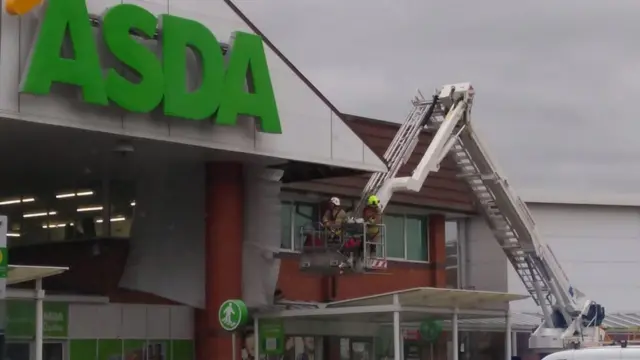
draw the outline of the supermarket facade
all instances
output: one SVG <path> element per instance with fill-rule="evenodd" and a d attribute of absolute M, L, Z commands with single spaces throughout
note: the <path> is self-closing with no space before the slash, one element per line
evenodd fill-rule
<path fill-rule="evenodd" d="M 388 239 L 389 271 L 379 275 L 321 276 L 299 271 L 297 229 L 318 219 L 328 197 L 339 196 L 347 208 L 358 197 L 370 173 L 387 169 L 381 157 L 399 125 L 340 113 L 230 1 L 132 1 L 118 7 L 120 0 L 50 0 L 47 4 L 19 17 L 3 12 L 0 21 L 0 145 L 5 154 L 0 179 L 0 215 L 7 216 L 6 231 L 11 265 L 5 328 L 5 352 L 11 360 L 162 359 L 229 359 L 253 352 L 249 328 L 235 340 L 220 328 L 218 309 L 226 299 L 242 299 L 259 319 L 279 320 L 287 339 L 282 351 L 333 359 L 391 356 L 399 343 L 385 344 L 388 324 L 402 320 L 404 358 L 458 358 L 477 350 L 497 357 L 512 351 L 520 339 L 502 326 L 465 325 L 463 317 L 506 316 L 509 301 L 519 298 L 508 294 L 450 290 L 465 288 L 465 221 L 476 214 L 465 185 L 456 179 L 453 166 L 447 161 L 418 194 L 397 194 L 385 217 Z M 427 346 L 418 341 L 421 325 L 428 319 L 445 319 L 443 336 Z M 33 301 L 33 286 L 44 288 L 42 357 L 38 357 L 38 308 Z M 353 311 L 362 299 L 376 302 L 377 311 Z M 431 135 L 424 133 L 417 149 L 426 148 Z M 531 330 L 509 325 L 512 332 Z M 417 154 L 406 167 L 417 164 Z M 39 270 L 23 266 L 47 266 Z"/>

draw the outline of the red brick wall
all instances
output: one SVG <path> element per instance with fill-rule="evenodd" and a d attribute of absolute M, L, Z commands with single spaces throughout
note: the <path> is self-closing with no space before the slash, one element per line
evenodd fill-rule
<path fill-rule="evenodd" d="M 417 287 L 446 287 L 445 259 L 446 261 L 444 228 L 446 219 L 441 215 L 433 215 L 429 217 L 430 263 L 426 264 L 402 262 L 389 262 L 389 267 L 386 273 L 382 274 L 351 275 L 335 276 L 335 297 L 332 296 L 331 279 L 313 274 L 300 273 L 298 257 L 293 255 L 282 258 L 278 284 L 278 288 L 282 290 L 284 297 L 291 300 L 308 301 L 321 301 L 340 300 L 388 292 Z"/>

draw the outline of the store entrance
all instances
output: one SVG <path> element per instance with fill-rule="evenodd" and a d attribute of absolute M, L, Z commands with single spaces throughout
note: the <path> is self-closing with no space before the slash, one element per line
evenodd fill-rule
<path fill-rule="evenodd" d="M 35 345 L 33 342 L 23 341 L 9 341 L 6 346 L 5 360 L 35 360 Z M 43 360 L 64 360 L 65 350 L 64 342 L 53 342 L 45 342 L 43 345 Z"/>

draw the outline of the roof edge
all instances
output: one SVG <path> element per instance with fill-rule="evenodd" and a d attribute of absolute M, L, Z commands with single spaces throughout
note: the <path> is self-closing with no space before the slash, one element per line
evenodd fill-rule
<path fill-rule="evenodd" d="M 628 207 L 640 207 L 640 193 L 627 194 L 623 193 L 591 193 L 587 190 L 581 193 L 561 192 L 557 192 L 539 189 L 525 189 L 520 191 L 522 199 L 528 204 L 570 205 L 601 206 Z"/>

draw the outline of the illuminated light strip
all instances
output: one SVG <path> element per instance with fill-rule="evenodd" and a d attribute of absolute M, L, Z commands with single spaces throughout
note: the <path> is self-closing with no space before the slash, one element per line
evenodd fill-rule
<path fill-rule="evenodd" d="M 94 194 L 94 192 L 92 191 L 84 191 L 83 192 L 71 193 L 67 193 L 55 195 L 57 199 L 69 198 L 79 196 L 89 196 Z"/>
<path fill-rule="evenodd" d="M 6 205 L 22 203 L 26 203 L 35 201 L 35 198 L 24 198 L 20 199 L 15 199 L 3 201 L 0 201 L 0 205 Z"/>
<path fill-rule="evenodd" d="M 114 217 L 109 221 L 114 222 L 124 221 L 127 219 L 124 217 Z M 103 223 L 103 219 L 98 219 L 97 218 L 96 223 Z"/>
<path fill-rule="evenodd" d="M 89 207 L 79 208 L 78 207 L 77 212 L 83 212 L 94 211 L 98 211 L 103 210 L 103 207 L 101 206 L 92 206 L 94 207 Z"/>
<path fill-rule="evenodd" d="M 23 214 L 23 218 L 41 217 L 44 216 L 51 215 L 55 215 L 58 213 L 55 211 L 50 211 L 49 213 L 45 212 L 31 213 Z"/>
<path fill-rule="evenodd" d="M 46 224 L 42 226 L 42 228 L 47 229 L 60 228 L 62 228 L 68 225 L 66 223 L 62 223 L 60 224 Z M 70 223 L 69 226 L 73 226 L 73 223 Z"/>
<path fill-rule="evenodd" d="M 7 237 L 20 237 L 20 233 L 13 233 L 9 232 L 5 235 L 7 235 Z"/>

